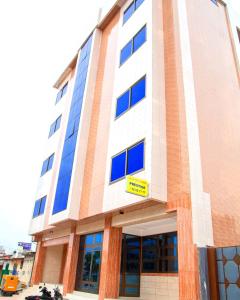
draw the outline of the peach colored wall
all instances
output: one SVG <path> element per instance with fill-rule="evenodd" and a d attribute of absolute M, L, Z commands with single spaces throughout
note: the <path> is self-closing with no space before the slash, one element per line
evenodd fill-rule
<path fill-rule="evenodd" d="M 193 243 L 192 214 L 192 207 L 190 191 L 190 181 L 188 141 L 187 136 L 185 101 L 183 89 L 183 80 L 181 60 L 179 29 L 178 25 L 179 21 L 179 17 L 177 9 L 177 4 L 175 0 L 163 0 L 163 22 L 164 38 L 165 60 L 165 80 L 166 102 L 167 150 L 167 169 L 168 207 L 169 211 L 177 211 L 178 252 L 179 262 L 178 260 L 179 274 L 179 299 L 199 299 L 198 264 L 196 257 L 196 249 Z"/>
<path fill-rule="evenodd" d="M 240 127 L 240 92 L 236 64 L 226 14 L 225 7 L 219 3 L 218 7 L 210 1 L 201 0 L 197 1 L 187 0 L 188 17 L 191 45 L 195 85 L 200 136 L 201 157 L 202 163 L 204 191 L 210 193 L 212 209 L 214 237 L 215 246 L 226 246 L 240 244 L 240 204 L 239 200 L 240 196 L 240 141 L 239 137 Z"/>
<path fill-rule="evenodd" d="M 90 128 L 88 140 L 88 146 L 84 172 L 83 187 L 81 199 L 80 218 L 82 218 L 96 214 L 101 212 L 102 208 L 102 203 L 104 184 L 108 139 L 108 131 L 110 119 L 110 107 L 109 102 L 112 96 L 114 77 L 114 70 L 116 62 L 116 50 L 118 27 L 119 13 L 117 13 L 103 31 L 102 35 L 99 62 L 94 97 Z"/>
<path fill-rule="evenodd" d="M 44 282 L 54 284 L 58 284 L 59 282 L 60 276 L 61 266 L 63 251 L 63 245 L 58 245 L 60 246 L 56 246 L 48 247 L 46 249 L 46 253 L 43 271 L 42 282 Z"/>

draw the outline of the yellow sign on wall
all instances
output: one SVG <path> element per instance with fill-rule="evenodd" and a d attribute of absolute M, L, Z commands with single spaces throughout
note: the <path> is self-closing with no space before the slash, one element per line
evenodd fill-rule
<path fill-rule="evenodd" d="M 127 176 L 126 179 L 126 192 L 141 196 L 146 197 L 148 196 L 148 182 L 145 180 L 140 179 L 132 176 Z"/>

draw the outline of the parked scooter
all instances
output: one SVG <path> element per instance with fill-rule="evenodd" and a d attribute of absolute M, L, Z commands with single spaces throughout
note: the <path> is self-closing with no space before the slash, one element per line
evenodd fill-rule
<path fill-rule="evenodd" d="M 29 300 L 63 300 L 63 297 L 58 286 L 54 289 L 53 288 L 54 294 L 52 298 L 51 293 L 51 291 L 48 291 L 48 290 L 44 283 L 44 286 L 39 286 L 40 292 L 42 295 L 38 296 L 40 295 L 33 296 L 29 296 L 24 299 Z"/>
<path fill-rule="evenodd" d="M 39 296 L 39 295 L 25 297 L 26 300 L 39 300 L 43 299 L 48 300 L 52 300 L 53 298 L 51 296 L 51 291 L 48 291 L 47 286 L 46 288 L 45 283 L 43 287 L 41 286 L 39 286 L 40 292 L 42 295 Z"/>
<path fill-rule="evenodd" d="M 63 300 L 63 297 L 58 286 L 53 290 L 54 292 L 54 294 L 53 299 L 56 300 Z"/>

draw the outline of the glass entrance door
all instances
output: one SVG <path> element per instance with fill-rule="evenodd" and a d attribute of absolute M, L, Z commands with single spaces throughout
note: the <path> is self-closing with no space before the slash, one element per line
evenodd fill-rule
<path fill-rule="evenodd" d="M 101 262 L 102 242 L 102 238 L 103 234 L 101 233 L 89 234 L 91 235 L 82 236 L 80 240 L 80 250 L 78 262 L 76 281 L 75 289 L 80 291 L 97 294 L 99 289 L 100 266 Z"/>
<path fill-rule="evenodd" d="M 122 255 L 121 266 L 120 289 L 120 296 L 133 297 L 140 297 L 140 246 L 141 242 L 140 241 L 140 237 L 132 235 L 123 234 L 122 243 Z"/>

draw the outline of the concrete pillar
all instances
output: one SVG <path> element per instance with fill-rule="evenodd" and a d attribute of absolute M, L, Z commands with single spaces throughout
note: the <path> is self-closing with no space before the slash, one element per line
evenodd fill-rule
<path fill-rule="evenodd" d="M 112 218 L 107 216 L 105 219 L 105 223 L 103 239 L 102 255 L 101 264 L 100 282 L 99 291 L 99 300 L 103 300 L 106 298 L 117 299 L 119 295 L 120 273 L 121 252 L 122 236 L 122 228 L 115 228 L 111 226 Z"/>
<path fill-rule="evenodd" d="M 66 258 L 64 270 L 63 281 L 63 294 L 66 295 L 66 293 L 72 293 L 74 289 L 76 277 L 76 273 L 78 258 L 79 251 L 80 237 L 78 234 L 77 236 L 74 232 L 70 234 L 69 238 L 69 242 L 67 248 Z"/>
<path fill-rule="evenodd" d="M 39 241 L 37 247 L 33 269 L 32 273 L 31 282 L 31 283 L 36 285 L 40 283 L 42 280 L 43 269 L 44 265 L 46 249 L 47 248 L 43 247 L 43 242 L 41 241 Z"/>

